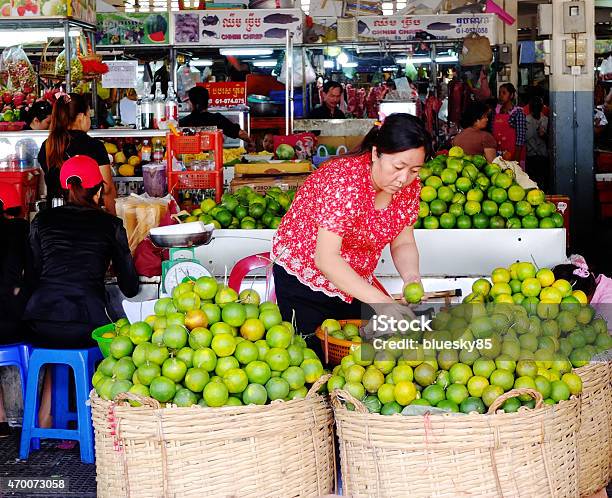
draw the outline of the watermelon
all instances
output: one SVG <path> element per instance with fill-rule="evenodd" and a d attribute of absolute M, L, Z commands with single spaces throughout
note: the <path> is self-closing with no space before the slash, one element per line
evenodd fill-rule
<path fill-rule="evenodd" d="M 165 40 L 165 32 L 161 31 L 160 31 L 153 33 L 149 34 L 149 37 L 152 42 L 157 43 L 163 43 Z"/>
<path fill-rule="evenodd" d="M 158 37 L 160 32 L 163 34 L 167 32 L 168 28 L 168 24 L 166 19 L 162 15 L 158 14 L 150 14 L 146 19 L 144 25 L 145 29 L 145 33 L 147 33 L 151 39 L 155 41 L 153 36 Z"/>

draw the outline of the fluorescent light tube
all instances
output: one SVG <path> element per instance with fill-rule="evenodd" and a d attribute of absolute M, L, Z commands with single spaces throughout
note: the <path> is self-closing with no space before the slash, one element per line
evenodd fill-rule
<path fill-rule="evenodd" d="M 258 61 L 253 62 L 253 66 L 258 67 L 274 67 L 278 64 L 276 60 L 260 60 Z"/>
<path fill-rule="evenodd" d="M 401 64 L 406 64 L 410 63 L 415 64 L 420 64 L 431 63 L 433 59 L 426 57 L 421 57 L 417 58 L 400 58 L 396 59 L 396 63 Z"/>
<path fill-rule="evenodd" d="M 198 67 L 208 67 L 213 65 L 213 61 L 209 59 L 192 59 L 191 63 L 189 63 L 193 66 Z"/>
<path fill-rule="evenodd" d="M 264 55 L 270 55 L 273 53 L 273 49 L 250 48 L 237 48 L 233 49 L 221 49 L 220 54 L 224 56 L 239 56 L 243 55 L 247 56 L 249 55 L 253 56 Z"/>

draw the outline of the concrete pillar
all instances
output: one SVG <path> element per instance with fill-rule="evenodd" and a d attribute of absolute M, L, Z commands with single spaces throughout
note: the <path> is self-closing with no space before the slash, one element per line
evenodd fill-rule
<path fill-rule="evenodd" d="M 594 191 L 593 142 L 594 38 L 594 0 L 585 0 L 586 10 L 586 33 L 578 34 L 578 38 L 586 41 L 586 65 L 581 75 L 571 75 L 565 65 L 565 40 L 572 40 L 572 35 L 563 33 L 563 0 L 552 0 L 553 10 L 553 32 L 551 46 L 550 102 L 551 106 L 551 160 L 555 193 L 570 196 L 572 203 L 571 238 L 573 250 L 579 251 L 587 244 L 592 235 L 594 211 L 593 200 Z"/>
<path fill-rule="evenodd" d="M 509 25 L 502 22 L 499 23 L 502 31 L 500 39 L 502 43 L 510 44 L 512 49 L 512 63 L 510 66 L 511 69 L 509 82 L 518 88 L 518 26 L 518 0 L 504 0 L 495 2 L 516 19 L 515 24 Z M 500 84 L 508 81 L 499 81 Z"/>

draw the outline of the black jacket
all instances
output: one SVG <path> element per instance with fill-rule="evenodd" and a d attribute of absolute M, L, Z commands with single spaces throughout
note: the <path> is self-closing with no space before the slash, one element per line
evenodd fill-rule
<path fill-rule="evenodd" d="M 65 151 L 65 160 L 78 155 L 85 155 L 94 159 L 101 166 L 109 164 L 110 160 L 103 143 L 99 140 L 91 137 L 85 132 L 78 130 L 68 130 L 69 140 L 68 145 Z M 46 151 L 46 146 L 47 140 L 45 140 L 40 149 L 38 156 L 38 161 L 45 174 L 45 180 L 47 187 L 47 196 L 49 208 L 54 197 L 66 197 L 66 190 L 61 189 L 60 180 L 60 167 L 50 167 L 47 162 Z"/>
<path fill-rule="evenodd" d="M 309 119 L 345 119 L 346 117 L 344 113 L 337 107 L 335 108 L 333 116 L 328 106 L 324 104 L 321 104 L 313 109 L 309 115 Z"/>
<path fill-rule="evenodd" d="M 214 126 L 221 130 L 225 136 L 236 139 L 239 135 L 241 129 L 239 125 L 231 121 L 220 113 L 212 113 L 207 111 L 201 112 L 194 112 L 179 120 L 179 126 L 184 127 L 203 127 Z"/>
<path fill-rule="evenodd" d="M 20 328 L 20 323 L 27 295 L 24 282 L 24 275 L 27 254 L 29 225 L 24 219 L 6 219 L 0 215 L 0 340 L 0 344 L 22 340 Z"/>
<path fill-rule="evenodd" d="M 28 272 L 28 282 L 33 291 L 24 315 L 25 320 L 65 321 L 90 324 L 94 328 L 110 322 L 105 310 L 106 298 L 104 278 L 111 261 L 117 277 L 119 287 L 125 296 L 132 297 L 138 293 L 138 278 L 129 248 L 126 233 L 120 219 L 98 209 L 67 205 L 40 212 L 33 221 L 30 231 L 31 268 Z"/>

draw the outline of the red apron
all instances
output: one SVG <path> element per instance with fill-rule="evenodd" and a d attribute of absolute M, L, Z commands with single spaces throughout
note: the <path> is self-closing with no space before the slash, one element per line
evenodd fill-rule
<path fill-rule="evenodd" d="M 497 148 L 499 153 L 503 156 L 505 152 L 509 152 L 514 159 L 514 157 L 516 146 L 516 131 L 509 122 L 512 113 L 501 113 L 501 106 L 497 105 L 493 126 L 493 134 L 497 142 Z M 523 150 L 519 159 L 519 163 L 522 169 L 525 170 L 526 147 L 523 147 Z"/>

